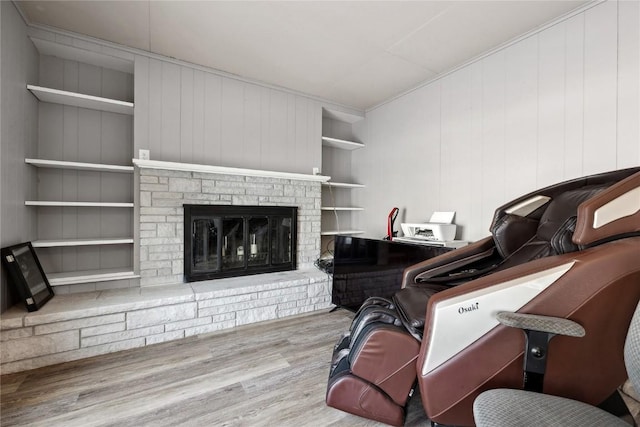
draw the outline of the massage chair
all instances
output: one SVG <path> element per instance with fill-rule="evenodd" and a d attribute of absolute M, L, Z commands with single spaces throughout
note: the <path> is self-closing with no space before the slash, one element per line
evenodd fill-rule
<path fill-rule="evenodd" d="M 473 401 L 482 391 L 497 388 L 527 389 L 565 397 L 596 405 L 606 401 L 627 378 L 622 355 L 626 331 L 640 295 L 640 166 L 576 179 L 537 190 L 496 209 L 490 229 L 491 235 L 470 245 L 411 266 L 404 270 L 402 288 L 390 299 L 372 297 L 365 301 L 354 317 L 350 329 L 341 336 L 334 348 L 326 395 L 327 405 L 353 414 L 396 426 L 404 424 L 406 405 L 417 384 L 425 412 L 434 425 L 473 426 Z M 525 322 L 514 321 L 526 333 L 499 323 L 499 316 L 528 316 Z M 561 323 L 549 326 L 548 317 Z M 571 327 L 563 327 L 562 321 L 570 322 Z"/>

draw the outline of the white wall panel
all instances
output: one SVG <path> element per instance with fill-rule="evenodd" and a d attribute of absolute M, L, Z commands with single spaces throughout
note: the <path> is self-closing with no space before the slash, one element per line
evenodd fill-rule
<path fill-rule="evenodd" d="M 507 161 L 513 162 L 515 160 L 506 158 L 505 124 L 507 108 L 505 104 L 506 86 L 506 73 L 505 52 L 502 51 L 482 60 L 483 68 L 482 93 L 483 104 L 482 117 L 482 167 L 477 176 L 481 180 L 482 210 L 481 218 L 483 223 L 488 225 L 491 221 L 494 209 L 505 201 L 505 190 L 507 182 L 505 171 Z"/>
<path fill-rule="evenodd" d="M 461 164 L 461 167 L 467 167 L 469 170 L 469 181 L 463 185 L 469 188 L 470 192 L 469 198 L 470 204 L 470 208 L 468 214 L 461 212 L 457 213 L 459 220 L 455 221 L 461 225 L 461 231 L 456 237 L 475 240 L 485 235 L 490 224 L 483 222 L 482 207 L 482 201 L 483 197 L 482 188 L 482 182 L 479 178 L 483 167 L 482 155 L 483 151 L 482 139 L 483 127 L 482 113 L 483 109 L 483 90 L 482 86 L 483 74 L 483 66 L 482 62 L 476 62 L 470 66 L 471 72 L 471 113 L 469 119 L 471 123 L 471 132 L 470 141 L 468 149 L 470 154 L 471 159 L 468 164 Z M 468 222 L 463 222 L 464 217 L 468 218 Z"/>
<path fill-rule="evenodd" d="M 617 137 L 618 147 L 617 157 L 618 167 L 634 166 L 640 164 L 640 1 L 623 1 L 618 4 L 618 40 L 619 44 L 618 51 L 618 120 Z"/>
<path fill-rule="evenodd" d="M 134 86 L 134 114 L 135 118 L 134 135 L 133 139 L 134 143 L 132 147 L 133 151 L 133 157 L 138 158 L 138 150 L 141 148 L 146 149 L 149 147 L 150 127 L 150 96 L 149 92 L 150 70 L 150 59 L 146 57 L 136 56 L 134 62 L 134 75 L 144 75 L 148 78 L 138 80 Z"/>
<path fill-rule="evenodd" d="M 206 120 L 205 113 L 205 72 L 198 70 L 194 70 L 193 81 L 193 114 L 192 123 L 193 125 L 191 162 L 196 164 L 203 163 L 205 144 L 205 124 Z"/>
<path fill-rule="evenodd" d="M 135 86 L 141 85 L 148 88 L 147 97 L 148 95 L 148 128 L 145 130 L 142 126 L 138 124 L 138 114 L 134 114 L 134 128 L 140 128 L 142 132 L 147 132 L 149 136 L 145 138 L 141 133 L 137 137 L 142 137 L 142 141 L 146 140 L 148 145 L 138 145 L 137 141 L 133 142 L 139 149 L 150 149 L 150 159 L 160 160 L 162 155 L 161 149 L 162 145 L 162 141 L 161 137 L 163 132 L 162 125 L 162 104 L 163 100 L 161 88 L 163 75 L 162 74 L 162 62 L 155 59 L 149 59 L 149 73 L 147 79 L 139 79 L 137 73 Z M 137 149 L 135 151 L 137 157 Z"/>
<path fill-rule="evenodd" d="M 520 195 L 536 185 L 537 173 L 537 168 L 540 163 L 538 145 L 538 105 L 539 55 L 538 36 L 535 35 L 505 49 L 505 88 L 504 111 L 505 116 L 504 127 L 504 170 L 505 188 L 504 199 L 511 199 Z"/>
<path fill-rule="evenodd" d="M 162 160 L 178 162 L 180 161 L 181 146 L 180 142 L 181 114 L 181 93 L 180 89 L 181 79 L 181 67 L 175 64 L 163 62 L 161 66 L 161 74 L 162 80 L 160 88 L 151 88 L 152 92 L 159 89 L 161 96 L 161 113 L 160 117 L 161 121 L 160 148 L 160 153 L 161 158 L 154 158 L 157 160 Z"/>
<path fill-rule="evenodd" d="M 441 103 L 442 107 L 441 126 L 441 173 L 440 184 L 441 188 L 439 204 L 431 210 L 456 211 L 456 221 L 461 223 L 468 224 L 470 220 L 469 214 L 472 201 L 472 190 L 468 185 L 473 179 L 475 171 L 471 149 L 472 141 L 472 89 L 473 70 L 469 68 L 450 76 L 442 81 Z M 459 209 L 455 206 L 465 206 Z"/>
<path fill-rule="evenodd" d="M 222 97 L 222 77 L 205 72 L 204 81 L 205 88 L 204 93 L 204 116 L 205 120 L 204 129 L 204 151 L 202 157 L 204 164 L 218 165 L 220 161 L 222 145 L 221 135 L 222 105 L 221 101 Z M 136 75 L 136 79 L 140 78 Z"/>
<path fill-rule="evenodd" d="M 564 79 L 565 83 L 564 102 L 564 151 L 562 156 L 564 163 L 565 178 L 571 178 L 581 176 L 583 171 L 584 113 L 584 13 L 568 19 L 564 24 L 565 28 L 565 74 Z"/>
<path fill-rule="evenodd" d="M 191 163 L 195 163 L 193 155 L 194 151 L 194 94 L 195 90 L 194 83 L 194 70 L 183 67 L 181 67 L 180 96 L 180 137 L 180 162 Z"/>
<path fill-rule="evenodd" d="M 396 99 L 367 112 L 365 124 L 367 128 L 366 148 L 352 157 L 355 180 L 367 184 L 367 191 L 357 192 L 358 203 L 366 209 L 366 215 L 356 226 L 372 236 L 379 236 L 385 213 L 393 202 L 407 207 L 407 220 L 425 218 L 434 210 L 452 209 L 457 211 L 456 222 L 463 227 L 462 238 L 474 240 L 486 235 L 495 209 L 517 196 L 566 179 L 640 164 L 639 94 L 640 68 L 640 3 L 611 1 L 599 4 Z M 403 166 L 395 166 L 392 161 L 399 161 Z M 395 183 L 390 194 L 389 182 Z M 383 163 L 384 168 L 370 166 Z"/>
<path fill-rule="evenodd" d="M 255 169 L 261 169 L 262 147 L 262 99 L 265 89 L 256 85 L 247 84 L 244 88 L 244 103 L 242 116 L 244 124 L 242 131 L 243 135 L 241 158 L 236 159 L 236 163 L 244 164 L 244 167 Z"/>
<path fill-rule="evenodd" d="M 615 169 L 617 160 L 617 2 L 609 1 L 585 12 L 584 79 L 584 137 L 583 160 L 583 174 L 589 174 Z"/>
<path fill-rule="evenodd" d="M 223 79 L 222 83 L 221 104 L 222 102 L 221 117 L 221 136 L 222 148 L 220 154 L 220 166 L 232 166 L 242 162 L 244 151 L 243 124 L 244 126 L 244 87 L 242 83 L 236 80 L 227 79 Z"/>
<path fill-rule="evenodd" d="M 534 93 L 531 99 L 537 102 L 537 154 L 535 166 L 537 167 L 535 186 L 541 187 L 561 181 L 566 178 L 565 169 L 565 92 L 565 69 L 566 23 L 561 23 L 538 35 L 538 50 L 539 54 L 537 66 L 538 70 L 538 83 L 537 94 Z M 523 193 L 535 185 L 530 181 L 527 186 L 519 193 Z"/>

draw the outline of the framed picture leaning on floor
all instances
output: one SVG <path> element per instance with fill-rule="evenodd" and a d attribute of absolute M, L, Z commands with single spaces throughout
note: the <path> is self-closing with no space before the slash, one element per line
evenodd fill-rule
<path fill-rule="evenodd" d="M 14 287 L 24 302 L 29 312 L 36 311 L 54 296 L 54 292 L 48 281 L 30 241 L 7 247 L 1 249 L 1 254 L 3 263 L 6 268 L 8 280 Z"/>

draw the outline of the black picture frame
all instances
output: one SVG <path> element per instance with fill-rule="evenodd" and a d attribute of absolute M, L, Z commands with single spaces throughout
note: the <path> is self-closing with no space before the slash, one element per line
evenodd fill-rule
<path fill-rule="evenodd" d="M 39 310 L 42 306 L 54 296 L 53 290 L 44 272 L 37 256 L 30 241 L 18 244 L 1 249 L 2 261 L 6 269 L 8 279 L 14 286 L 20 296 L 25 303 L 27 310 L 30 312 Z"/>

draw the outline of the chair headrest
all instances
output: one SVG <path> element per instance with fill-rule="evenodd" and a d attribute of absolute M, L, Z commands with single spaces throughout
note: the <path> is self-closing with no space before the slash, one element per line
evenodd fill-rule
<path fill-rule="evenodd" d="M 576 228 L 573 237 L 573 242 L 580 245 L 588 245 L 598 241 L 621 235 L 640 232 L 640 171 L 620 181 L 582 203 L 578 207 Z"/>
<path fill-rule="evenodd" d="M 595 195 L 602 191 L 610 185 L 601 183 L 600 185 L 590 185 L 580 188 L 567 191 L 558 195 L 551 201 L 542 215 L 536 232 L 537 238 L 541 241 L 549 242 L 556 254 L 566 253 L 576 251 L 580 249 L 573 241 L 573 236 L 575 229 L 578 206 L 585 201 L 590 199 Z"/>
<path fill-rule="evenodd" d="M 595 186 L 588 186 L 581 188 L 567 191 L 558 195 L 551 200 L 540 219 L 536 234 L 542 240 L 550 241 L 553 236 L 564 223 L 569 219 L 576 216 L 579 205 L 605 189 L 606 185 L 597 185 Z"/>

